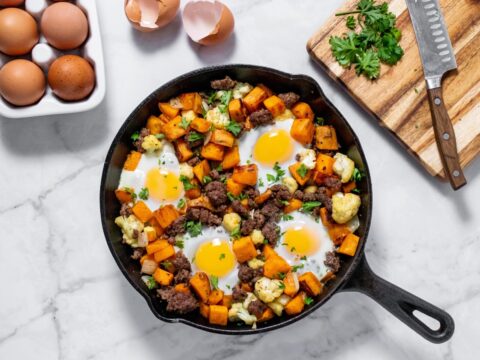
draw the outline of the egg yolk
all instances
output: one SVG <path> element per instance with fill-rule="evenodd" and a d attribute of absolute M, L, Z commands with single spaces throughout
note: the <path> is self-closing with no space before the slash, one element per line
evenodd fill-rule
<path fill-rule="evenodd" d="M 291 159 L 293 151 L 293 145 L 289 133 L 282 129 L 275 129 L 261 135 L 254 146 L 253 153 L 254 159 L 260 163 L 266 165 L 273 165 L 277 162 L 281 163 Z"/>
<path fill-rule="evenodd" d="M 210 275 L 221 277 L 226 275 L 234 269 L 235 265 L 235 258 L 227 240 L 215 239 L 214 240 L 201 244 L 198 248 L 196 252 L 194 261 L 197 267 L 202 271 Z"/>
<path fill-rule="evenodd" d="M 302 226 L 298 226 L 289 229 L 285 232 L 283 245 L 286 246 L 287 250 L 296 255 L 303 256 L 309 255 L 313 255 L 318 250 L 320 243 L 318 238 L 313 231 L 309 229 Z"/>
<path fill-rule="evenodd" d="M 145 187 L 149 190 L 149 196 L 157 200 L 163 201 L 170 200 L 175 200 L 179 198 L 181 194 L 182 189 L 182 185 L 179 179 L 176 174 L 167 170 L 155 168 L 150 170 L 147 174 L 145 183 Z"/>

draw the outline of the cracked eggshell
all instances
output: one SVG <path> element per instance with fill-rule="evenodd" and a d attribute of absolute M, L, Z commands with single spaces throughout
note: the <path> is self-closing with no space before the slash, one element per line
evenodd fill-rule
<path fill-rule="evenodd" d="M 148 32 L 156 30 L 165 26 L 171 22 L 175 17 L 178 11 L 180 4 L 180 0 L 125 0 L 124 5 L 125 14 L 130 23 L 138 30 L 144 32 Z"/>
<path fill-rule="evenodd" d="M 185 5 L 182 15 L 184 28 L 191 39 L 195 42 L 208 46 L 217 44 L 227 39 L 233 31 L 234 27 L 234 18 L 232 13 L 228 7 L 219 1 L 215 0 L 192 0 Z"/>

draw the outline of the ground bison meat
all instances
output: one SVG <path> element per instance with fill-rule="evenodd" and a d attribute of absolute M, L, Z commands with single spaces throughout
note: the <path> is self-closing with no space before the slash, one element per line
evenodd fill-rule
<path fill-rule="evenodd" d="M 188 220 L 195 221 L 199 221 L 203 224 L 209 226 L 219 226 L 222 222 L 222 218 L 214 214 L 208 210 L 203 208 L 189 208 L 187 211 L 186 216 Z"/>
<path fill-rule="evenodd" d="M 192 158 L 187 161 L 187 164 L 193 167 L 194 166 L 201 162 L 200 158 L 197 156 L 196 156 Z"/>
<path fill-rule="evenodd" d="M 333 192 L 333 193 L 338 192 L 342 189 L 342 185 L 341 181 L 338 177 L 334 176 L 328 176 L 323 179 L 323 185 L 328 188 L 334 191 Z"/>
<path fill-rule="evenodd" d="M 233 289 L 232 294 L 232 298 L 233 302 L 243 302 L 247 297 L 247 292 L 242 289 L 241 289 L 239 285 L 236 285 Z"/>
<path fill-rule="evenodd" d="M 231 205 L 234 212 L 238 213 L 242 218 L 249 218 L 249 210 L 242 205 L 240 201 L 236 200 L 234 201 L 233 201 Z"/>
<path fill-rule="evenodd" d="M 286 107 L 290 109 L 293 105 L 299 101 L 300 97 L 299 95 L 293 92 L 289 92 L 287 93 L 283 93 L 278 95 L 279 98 L 282 99 L 286 106 Z"/>
<path fill-rule="evenodd" d="M 254 212 L 253 219 L 255 222 L 255 228 L 259 229 L 260 228 L 265 224 L 266 219 L 265 216 L 259 211 L 257 210 Z"/>
<path fill-rule="evenodd" d="M 253 187 L 248 187 L 244 189 L 243 193 L 247 196 L 248 200 L 248 207 L 251 209 L 256 209 L 258 208 L 258 204 L 255 202 L 255 198 L 260 194 L 258 190 L 259 189 L 257 189 Z"/>
<path fill-rule="evenodd" d="M 303 191 L 299 190 L 296 190 L 293 195 L 294 198 L 299 200 L 303 201 L 304 195 Z"/>
<path fill-rule="evenodd" d="M 194 311 L 198 306 L 198 302 L 193 295 L 180 292 L 176 292 L 173 288 L 169 287 L 156 290 L 161 299 L 167 302 L 166 311 L 173 312 L 181 314 L 185 314 Z"/>
<path fill-rule="evenodd" d="M 135 260 L 139 260 L 144 254 L 145 253 L 145 249 L 143 248 L 135 248 L 132 253 L 131 258 Z"/>
<path fill-rule="evenodd" d="M 255 127 L 268 124 L 273 123 L 273 117 L 271 113 L 267 110 L 266 109 L 262 109 L 254 112 L 250 114 L 250 120 L 251 124 Z"/>
<path fill-rule="evenodd" d="M 231 79 L 230 77 L 226 76 L 224 79 L 216 80 L 211 81 L 211 85 L 212 89 L 219 90 L 229 90 L 234 88 L 236 84 L 236 81 Z"/>
<path fill-rule="evenodd" d="M 211 178 L 213 180 L 220 180 L 220 176 L 221 178 L 219 171 L 216 169 L 214 169 L 209 172 L 210 179 Z"/>
<path fill-rule="evenodd" d="M 243 236 L 247 236 L 251 234 L 252 232 L 256 227 L 255 221 L 252 219 L 248 219 L 243 221 L 242 221 L 240 229 L 240 231 Z"/>
<path fill-rule="evenodd" d="M 172 263 L 175 268 L 176 272 L 183 270 L 191 271 L 191 266 L 190 262 L 186 256 L 184 255 L 182 251 L 178 251 L 175 255 L 175 257 L 172 261 Z"/>
<path fill-rule="evenodd" d="M 264 215 L 266 218 L 271 219 L 275 221 L 278 221 L 283 210 L 277 205 L 279 205 L 276 199 L 271 199 L 266 202 L 263 206 L 260 211 L 262 215 Z M 280 206 L 282 206 L 281 202 L 280 201 Z"/>
<path fill-rule="evenodd" d="M 186 232 L 185 228 L 185 224 L 186 220 L 185 216 L 181 216 L 174 220 L 172 224 L 166 228 L 166 234 L 170 237 L 174 237 L 178 235 L 184 234 Z"/>
<path fill-rule="evenodd" d="M 179 271 L 178 271 L 174 278 L 174 282 L 175 284 L 184 283 L 188 283 L 188 282 L 190 278 L 190 271 L 183 269 Z"/>
<path fill-rule="evenodd" d="M 257 317 L 257 319 L 261 318 L 261 317 L 266 309 L 267 309 L 267 307 L 264 303 L 259 300 L 255 300 L 251 302 L 250 303 L 247 308 L 248 312 L 253 315 Z"/>
<path fill-rule="evenodd" d="M 142 144 L 144 140 L 144 138 L 150 135 L 150 130 L 149 130 L 146 128 L 142 128 L 139 134 L 139 135 L 138 139 L 133 142 L 133 144 L 137 151 L 141 153 L 144 153 L 145 151 L 142 146 Z"/>
<path fill-rule="evenodd" d="M 225 204 L 228 200 L 226 186 L 222 182 L 218 181 L 212 181 L 205 186 L 205 192 L 210 201 L 214 207 L 216 207 Z"/>
<path fill-rule="evenodd" d="M 340 267 L 340 259 L 336 255 L 335 253 L 331 251 L 326 253 L 326 259 L 324 262 L 325 265 L 330 268 L 331 271 L 335 273 L 338 272 L 338 271 Z"/>
<path fill-rule="evenodd" d="M 272 192 L 273 199 L 274 198 L 281 201 L 288 201 L 292 198 L 292 194 L 291 194 L 286 186 L 277 184 L 278 185 L 273 185 L 270 189 Z"/>
<path fill-rule="evenodd" d="M 275 247 L 277 241 L 279 237 L 280 228 L 274 223 L 274 222 L 270 221 L 264 225 L 262 229 L 262 233 L 265 238 L 272 247 Z"/>
<path fill-rule="evenodd" d="M 306 202 L 318 201 L 322 203 L 322 205 L 326 207 L 329 212 L 331 212 L 332 208 L 332 201 L 330 197 L 329 197 L 327 193 L 327 189 L 324 187 L 320 187 L 313 193 L 304 193 L 303 197 L 303 201 Z"/>
<path fill-rule="evenodd" d="M 120 211 L 120 215 L 126 217 L 130 216 L 132 213 L 132 209 L 128 204 L 124 203 L 125 204 L 122 204 Z"/>

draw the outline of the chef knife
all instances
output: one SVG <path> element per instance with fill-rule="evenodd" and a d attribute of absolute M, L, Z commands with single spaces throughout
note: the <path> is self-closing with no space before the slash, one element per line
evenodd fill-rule
<path fill-rule="evenodd" d="M 458 189 L 467 183 L 460 164 L 453 125 L 444 104 L 441 84 L 443 75 L 449 71 L 457 68 L 454 53 L 438 0 L 406 0 L 407 5 L 414 29 L 425 76 L 433 126 L 438 149 L 443 166 L 445 174 L 454 190 Z"/>

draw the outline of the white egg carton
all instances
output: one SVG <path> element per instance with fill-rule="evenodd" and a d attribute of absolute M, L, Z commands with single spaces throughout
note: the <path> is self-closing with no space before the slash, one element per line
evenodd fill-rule
<path fill-rule="evenodd" d="M 89 35 L 86 41 L 81 48 L 68 51 L 60 51 L 50 46 L 41 34 L 39 43 L 33 48 L 32 53 L 21 57 L 23 58 L 30 59 L 42 68 L 47 75 L 49 65 L 58 57 L 67 54 L 75 54 L 83 57 L 91 63 L 95 70 L 96 80 L 95 88 L 89 97 L 83 100 L 74 102 L 69 102 L 63 101 L 54 95 L 48 85 L 44 97 L 34 105 L 21 107 L 17 107 L 10 104 L 0 97 L 0 115 L 10 118 L 23 118 L 59 114 L 63 114 L 79 112 L 90 110 L 100 104 L 104 97 L 106 88 L 105 79 L 105 71 L 101 37 L 96 5 L 96 0 L 77 0 L 73 2 L 83 10 L 87 16 L 89 23 Z M 39 22 L 43 11 L 53 2 L 45 0 L 25 0 L 25 10 L 28 12 Z M 0 67 L 16 57 L 6 56 L 0 53 Z"/>

